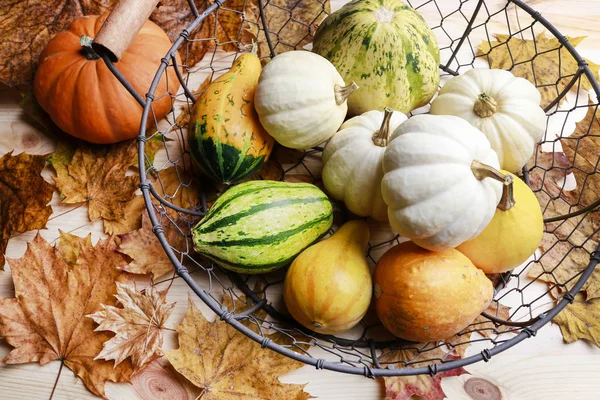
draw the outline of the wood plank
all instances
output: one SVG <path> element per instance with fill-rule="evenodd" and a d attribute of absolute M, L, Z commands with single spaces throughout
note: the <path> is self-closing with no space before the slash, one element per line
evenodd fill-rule
<path fill-rule="evenodd" d="M 600 366 L 600 350 L 582 342 L 564 346 L 558 326 L 546 326 L 536 338 L 528 341 L 496 357 L 488 364 L 491 368 L 485 372 L 494 377 L 494 360 L 504 365 L 504 360 L 517 363 L 515 371 L 527 376 L 532 380 L 544 378 L 528 368 L 526 362 L 516 362 L 549 354 L 562 354 L 554 359 L 563 375 L 569 377 L 565 385 L 574 384 L 577 380 L 570 365 L 581 363 L 581 357 L 586 355 L 585 364 L 597 370 Z M 597 0 L 535 0 L 526 2 L 537 9 L 566 34 L 591 36 L 578 47 L 583 55 L 600 63 L 600 50 L 597 45 L 600 38 L 600 28 L 597 23 L 600 17 L 600 10 Z M 308 383 L 307 390 L 313 395 L 325 400 L 348 399 L 371 399 L 382 398 L 382 386 L 379 382 L 357 376 L 340 374 L 329 371 L 319 371 L 307 366 L 284 377 L 283 382 Z M 35 154 L 48 154 L 54 147 L 55 143 L 41 134 L 24 119 L 18 104 L 19 98 L 14 90 L 1 89 L 0 94 L 0 154 L 13 150 L 17 152 L 25 151 Z M 61 363 L 52 362 L 44 366 L 33 364 L 0 367 L 0 399 L 48 399 Z M 46 229 L 39 232 L 48 241 L 56 240 L 59 228 L 82 236 L 91 231 L 94 242 L 103 236 L 101 222 L 89 223 L 87 219 L 87 207 L 61 205 L 56 194 L 51 203 L 54 208 L 54 214 Z M 70 370 L 63 368 L 53 399 L 81 399 L 94 398 Z M 175 326 L 183 317 L 189 290 L 180 279 L 175 279 L 167 300 L 179 303 L 169 321 L 169 327 Z M 27 232 L 10 240 L 7 252 L 8 257 L 15 258 L 21 257 L 25 250 L 27 242 L 33 238 L 36 232 Z M 107 394 L 110 399 L 139 399 L 130 385 L 108 383 Z M 5 271 L 0 273 L 0 296 L 10 297 L 15 295 L 8 266 Z M 517 24 L 517 14 L 522 25 L 529 23 L 527 16 L 522 13 L 510 12 L 509 17 L 511 24 Z M 490 23 L 490 32 L 501 32 L 505 30 L 506 22 L 498 20 Z M 176 338 L 173 332 L 166 332 L 166 348 L 176 348 Z M 456 24 L 449 24 L 448 28 L 452 34 L 459 34 L 464 26 L 458 18 Z M 424 17 L 435 19 L 437 11 L 429 7 L 422 7 Z M 460 0 L 444 0 L 439 3 L 445 8 L 456 8 Z M 191 87 L 195 87 L 202 82 L 204 75 L 198 73 L 193 75 Z M 600 392 L 600 382 L 589 380 L 588 385 L 592 391 L 588 393 Z M 193 275 L 206 288 L 207 282 L 203 273 L 198 272 Z M 492 9 L 501 7 L 503 0 L 486 1 Z M 208 318 L 215 317 L 198 299 L 198 304 Z M 229 60 L 223 59 L 217 65 L 218 69 L 227 68 Z M 10 349 L 5 343 L 0 348 L 0 356 L 5 355 Z M 333 8 L 338 9 L 345 0 L 333 0 Z M 51 182 L 52 173 L 48 168 L 44 176 Z M 464 4 L 466 14 L 474 1 Z M 423 4 L 425 0 L 414 0 L 413 5 Z M 475 37 L 482 39 L 485 32 L 481 31 Z M 164 154 L 157 159 L 157 163 L 164 161 Z M 381 237 L 390 233 L 382 229 Z M 574 386 L 570 388 L 575 392 L 578 387 Z M 316 357 L 325 355 L 315 352 Z"/>

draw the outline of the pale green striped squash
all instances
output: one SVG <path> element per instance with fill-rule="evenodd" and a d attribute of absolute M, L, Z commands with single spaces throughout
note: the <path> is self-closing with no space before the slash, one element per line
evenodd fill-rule
<path fill-rule="evenodd" d="M 299 253 L 321 237 L 331 228 L 333 219 L 331 203 L 326 195 L 318 188 L 312 184 L 269 181 L 250 181 L 232 187 L 216 200 L 205 216 L 192 230 L 194 246 L 196 251 L 211 259 L 224 268 L 243 273 L 265 273 L 290 264 Z"/>
<path fill-rule="evenodd" d="M 346 82 L 355 81 L 360 88 L 348 100 L 348 114 L 352 116 L 372 110 L 383 110 L 385 106 L 407 113 L 428 103 L 438 89 L 440 78 L 439 70 L 440 54 L 435 35 L 417 11 L 398 0 L 358 0 L 346 4 L 323 21 L 316 32 L 313 44 L 313 51 L 329 60 L 336 68 Z"/>

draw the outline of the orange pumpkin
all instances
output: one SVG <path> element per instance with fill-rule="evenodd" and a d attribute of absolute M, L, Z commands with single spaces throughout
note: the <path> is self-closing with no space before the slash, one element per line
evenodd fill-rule
<path fill-rule="evenodd" d="M 382 323 L 393 334 L 401 338 L 413 341 L 422 342 L 445 339 L 459 332 L 466 327 L 482 312 L 486 309 L 492 300 L 494 290 L 491 282 L 481 270 L 477 269 L 469 259 L 457 250 L 453 249 L 436 252 L 423 249 L 411 242 L 404 242 L 388 250 L 377 263 L 374 273 L 374 286 L 375 308 Z"/>
<path fill-rule="evenodd" d="M 113 143 L 137 137 L 143 109 L 133 97 L 109 70 L 102 59 L 92 52 L 90 47 L 84 47 L 80 42 L 82 37 L 94 38 L 108 15 L 108 13 L 101 16 L 89 16 L 73 21 L 67 29 L 54 37 L 40 54 L 40 64 L 35 76 L 33 88 L 36 98 L 42 107 L 62 130 L 74 136 L 93 143 Z M 162 60 L 171 46 L 171 41 L 163 30 L 148 20 L 115 66 L 138 93 L 144 97 Z M 172 107 L 172 98 L 168 95 L 159 97 L 168 91 L 175 94 L 180 86 L 174 68 L 168 68 L 158 84 L 153 105 L 154 116 L 150 113 L 148 120 L 149 127 L 153 125 L 155 119 L 159 120 L 165 117 Z"/>

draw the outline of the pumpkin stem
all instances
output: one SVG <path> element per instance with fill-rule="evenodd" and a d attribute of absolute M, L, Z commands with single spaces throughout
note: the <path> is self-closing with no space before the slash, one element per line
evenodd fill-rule
<path fill-rule="evenodd" d="M 506 174 L 510 179 L 510 183 L 506 184 L 505 182 L 503 185 L 503 190 L 501 199 L 497 207 L 502 211 L 506 211 L 510 210 L 514 205 L 515 207 L 516 202 L 514 198 L 514 187 L 513 180 L 512 176 Z"/>
<path fill-rule="evenodd" d="M 497 110 L 497 101 L 493 98 L 484 93 L 481 93 L 476 101 L 474 105 L 473 110 L 479 117 L 484 118 L 491 117 Z"/>
<path fill-rule="evenodd" d="M 93 40 L 90 36 L 82 35 L 80 39 L 80 44 L 82 47 L 82 51 L 87 60 L 95 60 L 100 58 L 100 57 L 92 47 Z"/>
<path fill-rule="evenodd" d="M 500 202 L 497 207 L 504 211 L 506 211 L 513 207 L 516 203 L 514 199 L 513 190 L 513 177 L 509 174 L 504 174 L 490 166 L 482 163 L 474 159 L 471 165 L 471 170 L 476 178 L 476 179 L 481 180 L 487 178 L 491 178 L 503 183 L 503 193 Z"/>
<path fill-rule="evenodd" d="M 256 41 L 254 40 L 252 40 L 252 45 L 251 52 L 252 54 L 257 56 L 258 54 L 258 46 Z"/>
<path fill-rule="evenodd" d="M 394 110 L 386 106 L 384 110 L 384 117 L 381 126 L 379 130 L 375 132 L 372 138 L 374 144 L 380 147 L 386 147 L 389 140 L 390 130 L 389 126 L 391 118 L 393 114 Z"/>
<path fill-rule="evenodd" d="M 339 105 L 343 104 L 351 94 L 359 88 L 359 86 L 353 81 L 347 86 L 343 87 L 339 85 L 336 84 L 334 88 L 335 98 L 336 104 Z"/>

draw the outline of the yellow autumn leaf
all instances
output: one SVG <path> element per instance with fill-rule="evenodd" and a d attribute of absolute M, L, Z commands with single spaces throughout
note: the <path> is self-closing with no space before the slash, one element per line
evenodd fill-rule
<path fill-rule="evenodd" d="M 301 362 L 292 359 L 268 349 L 263 349 L 260 345 L 225 322 L 218 320 L 212 323 L 208 322 L 190 299 L 187 312 L 181 324 L 177 327 L 179 346 L 178 350 L 166 351 L 166 357 L 176 370 L 203 391 L 202 400 L 269 400 L 273 399 L 302 400 L 309 399 L 310 395 L 304 391 L 304 385 L 281 383 L 277 377 L 304 366 Z M 240 303 L 235 310 L 240 311 L 243 307 Z M 277 340 L 277 335 L 272 335 L 271 340 Z"/>

